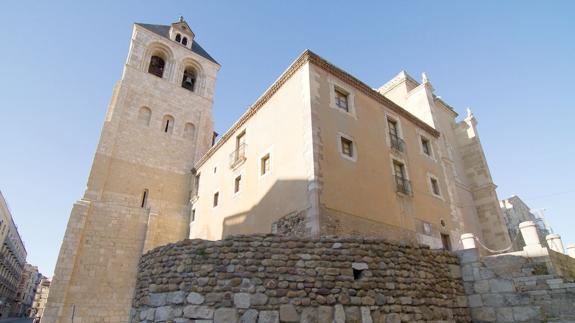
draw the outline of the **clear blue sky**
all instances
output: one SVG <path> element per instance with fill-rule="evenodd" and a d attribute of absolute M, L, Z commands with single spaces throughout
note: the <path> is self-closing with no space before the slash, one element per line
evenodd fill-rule
<path fill-rule="evenodd" d="M 416 78 L 426 71 L 438 94 L 464 116 L 466 107 L 471 106 L 479 122 L 479 130 L 500 198 L 516 194 L 524 198 L 532 208 L 545 208 L 548 220 L 566 242 L 575 242 L 574 175 L 575 156 L 573 127 L 575 112 L 572 96 L 575 86 L 575 1 L 479 1 L 466 5 L 461 1 L 378 1 L 358 3 L 354 1 L 157 1 L 20 1 L 3 2 L 0 14 L 0 63 L 0 188 L 7 199 L 28 251 L 28 261 L 37 265 L 44 274 L 52 274 L 72 204 L 82 196 L 113 85 L 120 77 L 127 53 L 133 22 L 168 24 L 184 15 L 204 48 L 221 63 L 214 108 L 217 131 L 222 134 L 304 49 L 309 48 L 374 87 L 380 86 L 404 68 Z"/>

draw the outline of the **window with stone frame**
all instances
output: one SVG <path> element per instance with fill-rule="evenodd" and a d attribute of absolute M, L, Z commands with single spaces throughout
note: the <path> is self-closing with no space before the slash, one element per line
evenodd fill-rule
<path fill-rule="evenodd" d="M 341 150 L 342 154 L 351 158 L 355 157 L 354 156 L 354 146 L 353 141 L 344 137 L 340 137 L 341 143 Z"/>
<path fill-rule="evenodd" d="M 337 107 L 347 112 L 349 112 L 349 101 L 348 103 L 349 98 L 349 94 L 342 90 L 336 87 L 334 90 L 335 94 L 335 103 Z"/>
<path fill-rule="evenodd" d="M 432 157 L 432 151 L 431 142 L 426 138 L 422 136 L 421 139 L 422 150 L 427 156 Z"/>
<path fill-rule="evenodd" d="M 432 189 L 432 193 L 437 196 L 441 196 L 441 194 L 439 184 L 437 179 L 430 177 L 430 184 Z"/>
<path fill-rule="evenodd" d="M 268 173 L 270 170 L 270 162 L 271 164 L 270 158 L 270 154 L 266 154 L 265 156 L 261 158 L 261 163 L 260 167 L 261 171 L 260 175 L 264 175 Z"/>

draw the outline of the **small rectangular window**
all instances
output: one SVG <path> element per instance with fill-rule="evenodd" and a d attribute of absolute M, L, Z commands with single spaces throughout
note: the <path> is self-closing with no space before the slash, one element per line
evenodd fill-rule
<path fill-rule="evenodd" d="M 261 171 L 260 175 L 264 175 L 270 171 L 270 156 L 271 155 L 267 154 L 265 156 L 261 158 L 261 166 L 260 164 Z"/>
<path fill-rule="evenodd" d="M 214 193 L 213 200 L 213 207 L 214 207 L 218 206 L 219 198 L 219 192 L 215 192 L 217 193 Z"/>
<path fill-rule="evenodd" d="M 341 90 L 336 88 L 335 91 L 335 103 L 337 107 L 347 112 L 349 112 L 348 98 L 348 94 Z"/>
<path fill-rule="evenodd" d="M 143 191 L 141 203 L 141 208 L 143 208 L 147 206 L 148 193 L 148 189 L 146 189 Z"/>
<path fill-rule="evenodd" d="M 421 143 L 423 152 L 428 156 L 432 156 L 431 144 L 429 140 L 423 137 L 421 137 Z"/>
<path fill-rule="evenodd" d="M 238 193 L 240 189 L 241 183 L 241 175 L 235 178 L 234 185 L 234 193 Z"/>
<path fill-rule="evenodd" d="M 439 185 L 437 179 L 433 178 L 430 178 L 430 181 L 432 189 L 434 195 L 440 196 L 440 190 Z"/>
<path fill-rule="evenodd" d="M 199 172 L 195 177 L 194 184 L 194 194 L 195 196 L 199 196 L 200 174 Z"/>
<path fill-rule="evenodd" d="M 388 124 L 389 132 L 392 136 L 396 137 L 400 137 L 399 136 L 398 126 L 396 121 L 388 118 L 387 120 Z"/>
<path fill-rule="evenodd" d="M 445 234 L 442 233 L 441 235 L 442 245 L 444 250 L 451 250 L 451 244 L 449 235 Z"/>
<path fill-rule="evenodd" d="M 347 138 L 341 137 L 341 148 L 342 154 L 343 154 L 349 157 L 353 158 L 354 152 L 353 142 Z"/>
<path fill-rule="evenodd" d="M 196 210 L 194 209 L 192 209 L 191 214 L 191 222 L 194 222 L 195 220 L 195 216 Z"/>

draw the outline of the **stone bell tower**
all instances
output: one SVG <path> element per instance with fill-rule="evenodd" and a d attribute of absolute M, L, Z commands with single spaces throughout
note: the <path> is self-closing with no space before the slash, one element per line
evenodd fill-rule
<path fill-rule="evenodd" d="M 42 323 L 83 322 L 127 322 L 136 278 L 137 264 L 142 253 L 152 248 L 187 238 L 189 227 L 191 170 L 194 164 L 211 146 L 213 130 L 212 107 L 216 76 L 220 66 L 196 41 L 194 33 L 182 17 L 178 22 L 168 25 L 134 24 L 128 57 L 120 80 L 115 86 L 110 104 L 107 112 L 84 196 L 74 204 L 61 247 L 48 301 Z"/>

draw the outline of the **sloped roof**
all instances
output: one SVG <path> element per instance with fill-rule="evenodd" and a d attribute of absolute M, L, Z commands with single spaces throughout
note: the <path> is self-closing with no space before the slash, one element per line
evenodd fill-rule
<path fill-rule="evenodd" d="M 169 39 L 169 34 L 170 26 L 166 25 L 145 24 L 141 23 L 136 23 L 136 25 L 140 26 L 156 34 Z M 215 63 L 219 65 L 219 63 L 206 52 L 197 41 L 193 40 L 191 51 Z"/>

